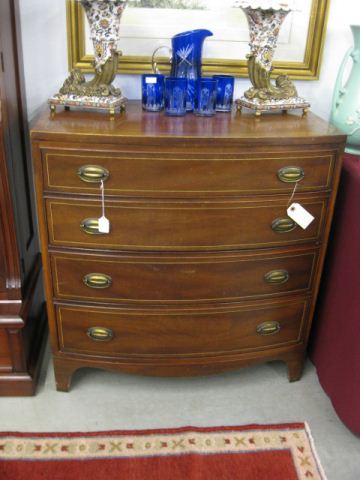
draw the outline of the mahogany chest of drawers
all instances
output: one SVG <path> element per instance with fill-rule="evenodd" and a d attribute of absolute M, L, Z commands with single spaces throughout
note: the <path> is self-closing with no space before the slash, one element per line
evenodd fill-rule
<path fill-rule="evenodd" d="M 142 111 L 138 102 L 130 103 L 126 113 L 110 121 L 106 115 L 67 111 L 52 116 L 46 111 L 31 130 L 48 312 L 58 390 L 68 391 L 72 373 L 83 366 L 150 375 L 175 376 L 215 373 L 259 362 L 282 360 L 287 363 L 290 381 L 300 377 L 318 289 L 338 183 L 345 137 L 334 128 L 312 114 L 304 117 L 296 114 L 264 116 L 260 119 L 242 114 L 219 114 L 212 118 L 198 118 L 191 115 L 178 119 Z M 289 200 L 304 206 L 316 218 L 305 231 L 287 216 Z M 110 233 L 100 233 L 98 221 L 102 214 L 101 182 L 104 186 L 105 212 L 110 222 Z"/>

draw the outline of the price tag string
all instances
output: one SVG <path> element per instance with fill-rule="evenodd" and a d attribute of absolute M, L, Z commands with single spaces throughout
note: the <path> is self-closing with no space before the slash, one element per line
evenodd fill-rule
<path fill-rule="evenodd" d="M 102 179 L 101 182 L 101 188 L 102 204 L 102 217 L 105 217 L 105 205 L 104 188 L 104 183 Z"/>
<path fill-rule="evenodd" d="M 99 232 L 108 234 L 110 231 L 110 223 L 108 219 L 106 218 L 105 213 L 105 204 L 104 187 L 104 183 L 102 179 L 101 181 L 101 186 L 100 184 L 101 192 L 102 216 L 98 219 L 99 225 Z"/>
<path fill-rule="evenodd" d="M 294 186 L 294 188 L 290 198 L 288 202 L 287 207 L 290 205 L 295 195 L 297 189 L 298 183 L 298 181 L 297 181 Z"/>

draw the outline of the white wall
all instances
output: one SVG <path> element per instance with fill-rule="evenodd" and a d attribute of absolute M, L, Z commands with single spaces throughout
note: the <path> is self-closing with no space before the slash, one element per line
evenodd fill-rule
<path fill-rule="evenodd" d="M 326 37 L 319 81 L 302 81 L 296 83 L 299 93 L 310 101 L 312 105 L 312 111 L 324 118 L 328 119 L 330 113 L 332 101 L 333 91 L 339 68 L 345 54 L 350 47 L 353 46 L 353 37 L 349 26 L 355 24 L 360 24 L 360 7 L 359 0 L 330 0 L 330 9 Z"/>
<path fill-rule="evenodd" d="M 21 24 L 26 90 L 29 119 L 31 119 L 45 103 L 48 97 L 58 91 L 63 80 L 68 75 L 67 48 L 66 15 L 65 0 L 20 0 Z"/>
<path fill-rule="evenodd" d="M 68 73 L 67 55 L 66 11 L 65 0 L 20 0 L 20 4 L 26 86 L 29 118 L 30 120 L 45 103 L 48 97 L 57 92 Z M 349 24 L 360 24 L 360 11 L 359 0 L 330 0 L 330 11 L 325 45 L 320 77 L 319 81 L 300 81 L 296 82 L 299 94 L 309 100 L 312 106 L 312 111 L 327 119 L 330 112 L 333 89 L 340 63 L 346 51 L 353 43 Z M 130 99 L 136 99 L 140 97 L 140 77 L 133 75 L 118 75 L 115 83 L 122 87 L 123 94 Z M 237 79 L 235 96 L 240 96 L 249 85 L 249 81 L 245 79 Z"/>

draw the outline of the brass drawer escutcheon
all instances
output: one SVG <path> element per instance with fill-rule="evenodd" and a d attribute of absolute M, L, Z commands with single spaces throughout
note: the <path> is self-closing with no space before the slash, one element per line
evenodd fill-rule
<path fill-rule="evenodd" d="M 77 173 L 79 177 L 83 182 L 90 183 L 100 183 L 107 180 L 109 176 L 109 172 L 106 168 L 96 165 L 84 165 L 79 168 Z"/>
<path fill-rule="evenodd" d="M 274 232 L 279 233 L 287 233 L 293 231 L 297 226 L 297 225 L 292 219 L 288 218 L 277 218 L 272 222 L 272 226 L 271 227 Z"/>
<path fill-rule="evenodd" d="M 276 334 L 280 332 L 281 328 L 279 323 L 275 321 L 268 321 L 270 322 L 265 322 L 259 325 L 258 325 L 256 330 L 258 334 L 264 336 Z"/>
<path fill-rule="evenodd" d="M 99 220 L 95 218 L 86 218 L 88 219 L 84 219 L 80 224 L 80 227 L 83 232 L 90 235 L 100 235 L 103 233 L 99 231 Z"/>
<path fill-rule="evenodd" d="M 92 327 L 87 330 L 87 334 L 91 339 L 95 341 L 106 342 L 111 341 L 114 337 L 113 331 L 111 329 L 100 327 Z"/>
<path fill-rule="evenodd" d="M 284 182 L 285 183 L 294 183 L 300 181 L 304 178 L 305 174 L 303 168 L 295 166 L 287 166 L 278 170 L 277 175 L 280 181 Z"/>
<path fill-rule="evenodd" d="M 282 270 L 275 270 L 267 272 L 264 276 L 266 283 L 271 284 L 281 284 L 286 283 L 289 279 L 290 276 L 287 270 L 286 270 L 280 269 Z"/>
<path fill-rule="evenodd" d="M 83 281 L 86 286 L 91 288 L 98 289 L 102 289 L 109 288 L 112 284 L 112 279 L 109 275 L 98 273 L 89 273 L 83 277 Z"/>

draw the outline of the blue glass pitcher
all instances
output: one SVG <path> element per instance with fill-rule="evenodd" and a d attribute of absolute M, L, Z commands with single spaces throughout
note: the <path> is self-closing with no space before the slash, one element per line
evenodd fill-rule
<path fill-rule="evenodd" d="M 172 53 L 171 76 L 187 78 L 188 82 L 187 91 L 187 110 L 191 112 L 194 108 L 195 82 L 196 79 L 201 77 L 202 53 L 203 44 L 206 37 L 214 35 L 211 31 L 204 29 L 198 29 L 177 34 L 172 39 Z"/>
<path fill-rule="evenodd" d="M 192 111 L 194 107 L 195 80 L 201 76 L 202 54 L 203 44 L 206 37 L 214 35 L 211 31 L 204 29 L 197 29 L 176 34 L 172 39 L 172 47 L 170 51 L 172 55 L 171 64 L 171 72 L 170 74 L 172 77 L 187 78 L 187 111 Z M 159 73 L 155 60 L 155 55 L 159 49 L 165 47 L 159 47 L 154 51 L 153 58 L 153 69 L 155 73 Z"/>

